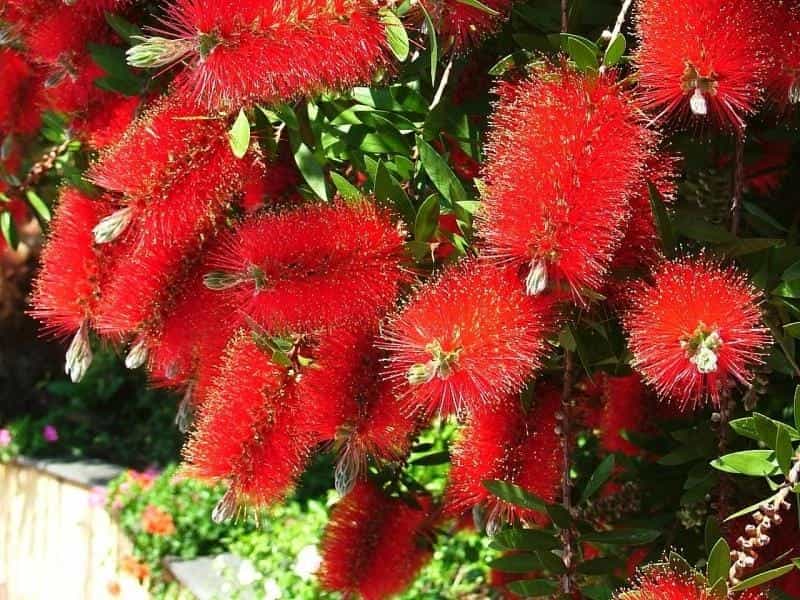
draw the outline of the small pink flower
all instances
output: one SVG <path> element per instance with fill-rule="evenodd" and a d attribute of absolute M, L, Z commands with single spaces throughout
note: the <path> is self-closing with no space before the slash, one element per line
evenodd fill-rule
<path fill-rule="evenodd" d="M 44 438 L 47 442 L 52 443 L 56 442 L 59 438 L 57 430 L 54 426 L 50 425 L 46 425 L 43 429 L 42 434 Z"/>
<path fill-rule="evenodd" d="M 8 429 L 4 428 L 0 430 L 0 447 L 7 447 L 11 444 L 12 440 L 12 434 Z"/>
<path fill-rule="evenodd" d="M 90 489 L 88 499 L 88 503 L 91 508 L 100 508 L 104 506 L 106 502 L 107 498 L 107 491 L 105 487 L 99 486 L 95 486 Z"/>

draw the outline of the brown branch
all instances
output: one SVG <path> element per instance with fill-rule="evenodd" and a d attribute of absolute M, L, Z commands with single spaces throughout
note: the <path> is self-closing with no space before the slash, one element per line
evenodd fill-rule
<path fill-rule="evenodd" d="M 738 235 L 740 225 L 741 213 L 741 206 L 744 184 L 744 160 L 745 130 L 742 128 L 735 133 L 735 163 L 733 176 L 731 201 L 730 210 L 730 230 L 734 235 Z"/>
<path fill-rule="evenodd" d="M 561 0 L 561 33 L 567 33 L 569 28 L 569 13 L 568 0 Z"/>
<path fill-rule="evenodd" d="M 573 351 L 565 350 L 564 361 L 564 377 L 561 402 L 560 425 L 559 429 L 562 440 L 562 473 L 561 484 L 562 504 L 569 514 L 573 514 L 572 499 L 572 483 L 570 475 L 571 463 L 571 445 L 572 393 L 574 385 L 574 378 L 575 364 Z M 575 531 L 571 525 L 561 531 L 563 550 L 562 558 L 565 568 L 565 572 L 561 578 L 561 587 L 564 594 L 571 595 L 575 587 L 574 578 L 574 559 Z"/>
<path fill-rule="evenodd" d="M 65 152 L 72 140 L 66 139 L 62 144 L 53 147 L 46 153 L 31 167 L 23 181 L 10 189 L 11 192 L 23 196 L 27 190 L 32 188 L 55 166 L 55 162 L 58 157 Z"/>

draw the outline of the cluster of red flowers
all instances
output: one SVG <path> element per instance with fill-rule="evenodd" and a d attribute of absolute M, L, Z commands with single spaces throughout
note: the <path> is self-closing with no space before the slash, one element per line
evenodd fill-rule
<path fill-rule="evenodd" d="M 640 575 L 637 583 L 633 589 L 623 591 L 614 596 L 618 600 L 710 600 L 719 596 L 717 591 L 712 591 L 699 574 L 691 572 L 684 573 L 673 566 L 665 563 L 648 566 Z M 765 600 L 766 596 L 757 591 L 749 590 L 728 596 L 737 600 Z"/>
<path fill-rule="evenodd" d="M 359 0 L 212 1 L 178 0 L 168 5 L 161 31 L 128 51 L 136 66 L 176 66 L 174 85 L 137 115 L 139 102 L 95 89 L 100 70 L 84 59 L 83 46 L 112 40 L 101 11 L 125 9 L 127 2 L 77 2 L 46 11 L 11 0 L 3 16 L 28 51 L 0 50 L 0 73 L 11 73 L 13 102 L 0 100 L 0 126 L 32 127 L 18 112 L 26 95 L 43 93 L 39 81 L 56 73 L 63 77 L 42 99 L 73 115 L 94 145 L 104 148 L 88 177 L 103 192 L 95 195 L 68 189 L 62 192 L 34 292 L 35 313 L 56 335 L 72 336 L 66 371 L 78 381 L 91 364 L 90 331 L 128 350 L 128 367 L 147 366 L 156 383 L 182 390 L 196 420 L 184 452 L 189 473 L 230 486 L 214 514 L 218 520 L 283 499 L 318 448 L 335 448 L 337 489 L 348 495 L 336 506 L 323 543 L 322 583 L 329 589 L 380 599 L 403 588 L 427 559 L 436 516 L 459 517 L 476 505 L 484 510 L 490 531 L 507 522 L 543 523 L 546 516 L 501 502 L 482 485 L 486 479 L 508 480 L 551 502 L 557 499 L 563 468 L 557 423 L 562 391 L 547 380 L 536 381 L 562 314 L 570 302 L 583 306 L 610 288 L 623 315 L 638 374 L 602 381 L 604 448 L 632 455 L 636 450 L 619 432 L 638 428 L 647 385 L 681 406 L 719 400 L 729 386 L 749 382 L 768 342 L 758 311 L 758 295 L 736 270 L 702 259 L 663 260 L 649 206 L 650 184 L 667 200 L 674 196 L 677 161 L 664 150 L 643 113 L 712 115 L 717 122 L 741 127 L 766 86 L 794 102 L 800 95 L 793 46 L 785 45 L 780 69 L 762 51 L 763 16 L 752 1 L 639 2 L 641 97 L 627 90 L 613 70 L 589 77 L 565 65 L 537 65 L 529 76 L 501 86 L 487 146 L 485 203 L 476 224 L 479 255 L 447 267 L 425 282 L 416 282 L 404 249 L 407 233 L 394 214 L 369 199 L 323 203 L 281 202 L 297 182 L 281 163 L 268 163 L 255 145 L 238 159 L 228 145 L 233 113 L 255 101 L 271 103 L 366 82 L 377 70 L 390 66 L 381 14 L 373 4 Z M 398 498 L 366 477 L 366 464 L 404 460 L 416 435 L 435 415 L 454 415 L 466 422 L 454 452 L 451 478 L 441 509 L 426 495 Z M 447 1 L 440 11 L 444 30 L 459 50 L 496 27 L 499 18 L 458 0 Z M 706 598 L 691 582 L 659 575 L 642 578 L 641 598 Z M 167 536 L 167 520 L 151 510 L 145 527 Z M 620 282 L 653 270 L 630 294 Z M 532 381 L 532 401 L 523 403 L 519 393 Z M 51 18 L 69 24 L 70 37 L 59 32 Z M 495 0 L 489 7 L 507 12 L 510 3 Z M 791 15 L 782 26 L 797 28 L 797 9 Z M 723 19 L 732 35 L 717 35 Z"/>

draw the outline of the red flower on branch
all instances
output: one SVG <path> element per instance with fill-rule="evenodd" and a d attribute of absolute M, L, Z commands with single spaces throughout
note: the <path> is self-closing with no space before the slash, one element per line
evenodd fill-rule
<path fill-rule="evenodd" d="M 717 406 L 724 391 L 737 382 L 747 385 L 752 379 L 752 367 L 761 363 L 770 338 L 762 324 L 759 308 L 759 295 L 742 274 L 733 268 L 722 267 L 705 258 L 688 258 L 663 263 L 655 269 L 652 284 L 641 281 L 631 294 L 631 308 L 624 319 L 634 366 L 662 398 L 684 407 L 694 406 L 708 397 Z"/>

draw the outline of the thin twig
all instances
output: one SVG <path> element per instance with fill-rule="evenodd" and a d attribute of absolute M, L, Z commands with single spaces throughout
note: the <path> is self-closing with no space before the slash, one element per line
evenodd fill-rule
<path fill-rule="evenodd" d="M 562 504 L 569 514 L 572 515 L 572 483 L 570 474 L 571 464 L 571 443 L 572 393 L 574 385 L 574 372 L 575 368 L 574 355 L 572 351 L 566 350 L 564 358 L 564 377 L 561 402 L 561 414 L 560 431 L 562 439 L 562 478 L 561 482 Z M 573 560 L 575 533 L 571 525 L 561 531 L 563 550 L 562 559 L 566 570 L 561 579 L 561 586 L 563 593 L 567 595 L 571 594 L 574 588 L 574 569 Z"/>
<path fill-rule="evenodd" d="M 453 57 L 451 56 L 442 75 L 435 95 L 429 107 L 429 110 L 434 109 L 440 102 L 449 78 L 453 65 Z"/>
<path fill-rule="evenodd" d="M 733 178 L 731 204 L 730 209 L 731 213 L 730 218 L 730 229 L 734 236 L 738 234 L 740 223 L 741 204 L 744 185 L 744 161 L 745 129 L 737 129 L 735 136 L 735 162 Z"/>
<path fill-rule="evenodd" d="M 561 0 L 561 33 L 567 33 L 569 28 L 569 13 L 568 0 Z"/>
<path fill-rule="evenodd" d="M 719 428 L 718 450 L 719 456 L 723 456 L 727 453 L 729 434 L 728 434 L 730 414 L 730 397 L 728 391 L 722 395 L 718 412 L 719 420 L 718 424 Z M 724 520 L 725 515 L 728 511 L 728 500 L 731 483 L 729 476 L 726 473 L 720 472 L 718 482 L 717 511 L 720 521 Z"/>
<path fill-rule="evenodd" d="M 624 0 L 619 14 L 615 23 L 614 29 L 613 29 L 609 38 L 609 45 L 613 42 L 616 37 L 620 34 L 626 18 L 627 13 L 632 5 L 632 0 Z"/>

